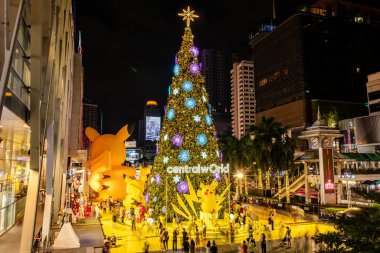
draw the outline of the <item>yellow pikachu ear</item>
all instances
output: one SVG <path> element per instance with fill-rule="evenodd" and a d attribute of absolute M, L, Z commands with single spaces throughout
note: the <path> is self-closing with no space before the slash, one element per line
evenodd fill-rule
<path fill-rule="evenodd" d="M 129 138 L 133 131 L 134 126 L 133 125 L 133 124 L 129 126 L 128 124 L 126 125 L 120 129 L 116 135 L 116 136 L 120 141 L 124 141 Z"/>
<path fill-rule="evenodd" d="M 214 180 L 211 184 L 212 187 L 215 188 L 218 186 L 218 182 Z"/>
<path fill-rule="evenodd" d="M 97 132 L 98 131 L 90 127 L 87 127 L 85 130 L 85 134 L 88 138 L 89 139 L 92 141 L 93 141 L 98 137 L 101 135 Z"/>

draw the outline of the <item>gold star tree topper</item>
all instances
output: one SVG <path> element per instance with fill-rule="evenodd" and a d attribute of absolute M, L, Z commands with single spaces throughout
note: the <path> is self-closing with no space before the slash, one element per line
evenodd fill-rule
<path fill-rule="evenodd" d="M 198 18 L 199 16 L 195 14 L 194 15 L 194 10 L 190 10 L 190 8 L 188 5 L 187 10 L 183 9 L 183 13 L 178 13 L 178 16 L 182 16 L 184 21 L 185 19 L 186 21 L 187 27 L 190 27 L 190 21 L 194 21 L 194 18 Z"/>

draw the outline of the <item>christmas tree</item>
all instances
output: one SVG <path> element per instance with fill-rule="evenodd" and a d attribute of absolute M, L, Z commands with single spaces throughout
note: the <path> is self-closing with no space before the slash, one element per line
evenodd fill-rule
<path fill-rule="evenodd" d="M 208 95 L 204 86 L 204 79 L 200 72 L 201 65 L 198 61 L 199 50 L 193 43 L 194 37 L 190 28 L 190 21 L 197 17 L 189 7 L 181 15 L 187 22 L 180 49 L 175 58 L 174 73 L 169 91 L 169 95 L 158 145 L 158 151 L 153 168 L 149 188 L 149 198 L 148 205 L 153 208 L 155 216 L 166 215 L 170 221 L 175 214 L 171 205 L 178 205 L 177 193 L 182 194 L 189 193 L 190 182 L 196 191 L 201 183 L 210 184 L 214 179 L 219 183 L 215 193 L 220 194 L 226 187 L 228 178 L 226 174 L 216 173 L 181 173 L 175 170 L 168 174 L 168 168 L 199 166 L 209 166 L 213 164 L 220 164 L 220 155 L 216 138 L 216 133 L 208 103 Z M 200 211 L 200 204 L 195 202 L 196 213 Z M 187 202 L 186 206 L 193 206 Z M 193 195 L 190 199 L 196 199 Z"/>

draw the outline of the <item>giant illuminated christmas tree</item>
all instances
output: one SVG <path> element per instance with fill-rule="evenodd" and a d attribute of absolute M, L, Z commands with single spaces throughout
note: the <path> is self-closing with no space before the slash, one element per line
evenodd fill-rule
<path fill-rule="evenodd" d="M 213 184 L 218 186 L 212 194 L 219 196 L 226 187 L 228 179 L 228 175 L 219 172 L 214 165 L 220 165 L 220 155 L 216 139 L 216 134 L 211 115 L 208 102 L 208 95 L 204 86 L 204 79 L 200 72 L 201 65 L 198 61 L 199 50 L 193 43 L 193 35 L 190 28 L 190 21 L 197 17 L 189 8 L 179 15 L 187 22 L 180 49 L 175 58 L 174 73 L 169 91 L 169 95 L 158 146 L 158 151 L 153 168 L 149 188 L 149 198 L 148 205 L 153 208 L 155 215 L 166 215 L 170 220 L 175 215 L 174 206 L 186 206 L 188 210 L 195 210 L 191 213 L 198 213 L 201 209 L 201 196 L 197 192 L 198 198 L 194 193 L 203 185 Z M 218 207 L 214 212 L 222 212 L 223 208 Z M 201 167 L 208 169 L 207 173 L 200 171 Z M 183 199 L 183 204 L 179 203 Z"/>

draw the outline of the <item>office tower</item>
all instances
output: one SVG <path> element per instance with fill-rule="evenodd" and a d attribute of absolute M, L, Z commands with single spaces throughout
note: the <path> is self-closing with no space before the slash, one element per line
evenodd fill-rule
<path fill-rule="evenodd" d="M 256 117 L 255 116 L 255 95 L 254 78 L 253 61 L 243 61 L 234 63 L 231 72 L 231 109 L 232 135 L 239 139 L 244 135 L 251 125 L 255 124 Z"/>
<path fill-rule="evenodd" d="M 258 34 L 251 39 L 250 43 L 253 49 L 253 57 L 255 66 L 256 116 L 272 116 L 278 121 L 291 127 L 297 127 L 312 124 L 316 118 L 318 105 L 320 107 L 322 118 L 331 125 L 335 125 L 339 119 L 349 118 L 366 114 L 366 94 L 365 85 L 367 74 L 380 70 L 380 46 L 380 27 L 376 21 L 379 15 L 374 15 L 380 9 L 360 6 L 353 8 L 353 4 L 346 1 L 344 5 L 334 6 L 333 2 L 344 2 L 342 1 L 318 1 L 307 11 L 298 13 L 288 18 L 273 30 L 263 35 Z"/>
<path fill-rule="evenodd" d="M 228 72 L 229 74 L 229 66 L 226 55 L 222 50 L 210 49 L 205 49 L 201 51 L 201 61 L 202 67 L 201 72 L 205 79 L 205 84 L 206 90 L 209 95 L 209 101 L 211 108 L 210 108 L 216 129 L 217 133 L 220 134 L 228 130 L 230 126 L 230 106 L 229 79 Z"/>
<path fill-rule="evenodd" d="M 83 132 L 82 136 L 83 140 L 83 146 L 85 149 L 89 148 L 90 144 L 90 140 L 85 136 L 84 132 L 86 128 L 87 127 L 91 127 L 95 129 L 100 133 L 102 133 L 102 123 L 103 117 L 102 113 L 99 108 L 99 106 L 88 101 L 87 102 L 83 102 Z"/>
<path fill-rule="evenodd" d="M 148 159 L 151 162 L 153 162 L 156 153 L 157 141 L 158 141 L 161 128 L 161 120 L 162 114 L 161 110 L 156 101 L 152 100 L 148 100 L 145 106 L 144 112 L 144 116 L 143 120 L 139 120 L 138 146 L 143 149 L 144 157 Z"/>

